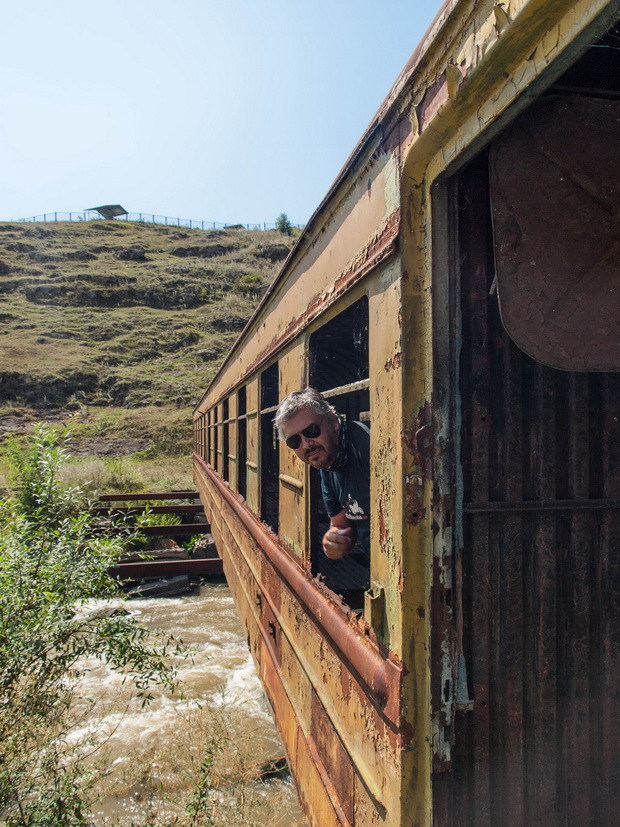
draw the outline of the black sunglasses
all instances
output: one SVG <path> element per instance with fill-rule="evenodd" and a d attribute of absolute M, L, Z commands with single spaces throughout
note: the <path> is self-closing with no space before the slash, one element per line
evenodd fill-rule
<path fill-rule="evenodd" d="M 294 450 L 298 449 L 301 444 L 301 436 L 311 439 L 318 437 L 321 432 L 321 423 L 312 423 L 298 433 L 292 435 L 286 438 L 285 442 L 288 447 Z"/>

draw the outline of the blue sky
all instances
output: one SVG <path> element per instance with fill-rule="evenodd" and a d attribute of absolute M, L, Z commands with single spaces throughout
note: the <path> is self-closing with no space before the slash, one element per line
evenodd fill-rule
<path fill-rule="evenodd" d="M 274 0 L 267 2 L 195 0 L 55 0 L 30 0 L 5 6 L 2 17 L 0 113 L 0 219 L 15 219 L 53 211 L 76 211 L 103 203 L 120 203 L 129 211 L 231 223 L 271 222 L 284 211 L 295 224 L 307 222 L 437 12 L 441 2 L 417 0 L 316 0 L 309 2 Z"/>

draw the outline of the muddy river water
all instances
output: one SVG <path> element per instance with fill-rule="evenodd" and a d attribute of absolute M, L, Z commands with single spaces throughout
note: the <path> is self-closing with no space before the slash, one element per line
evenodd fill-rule
<path fill-rule="evenodd" d="M 251 825 L 271 827 L 303 827 L 308 824 L 301 813 L 291 776 L 264 778 L 267 763 L 285 754 L 274 726 L 271 711 L 260 684 L 229 589 L 225 584 L 206 584 L 190 596 L 133 601 L 127 605 L 148 626 L 157 627 L 183 641 L 191 654 L 191 660 L 178 660 L 180 691 L 172 695 L 155 691 L 155 699 L 145 708 L 128 696 L 119 677 L 95 661 L 81 684 L 81 695 L 88 699 L 77 708 L 78 719 L 71 738 L 97 741 L 98 748 L 89 760 L 97 767 L 96 802 L 91 810 L 98 825 L 153 825 L 201 823 L 187 820 L 188 807 L 204 806 L 217 826 Z"/>

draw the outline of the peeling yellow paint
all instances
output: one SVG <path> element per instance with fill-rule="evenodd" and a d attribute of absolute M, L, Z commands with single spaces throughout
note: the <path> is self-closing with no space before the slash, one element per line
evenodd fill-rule
<path fill-rule="evenodd" d="M 504 30 L 507 29 L 512 21 L 501 3 L 494 6 L 495 24 L 497 32 L 501 35 Z"/>
<path fill-rule="evenodd" d="M 385 185 L 384 195 L 386 212 L 388 215 L 399 209 L 400 201 L 400 164 L 397 156 L 394 153 L 387 162 L 384 173 Z"/>
<path fill-rule="evenodd" d="M 448 93 L 451 98 L 456 98 L 459 88 L 463 81 L 463 76 L 459 67 L 449 63 L 446 67 L 446 77 L 448 88 Z"/>
<path fill-rule="evenodd" d="M 559 42 L 560 35 L 559 26 L 555 26 L 544 38 L 541 45 L 545 57 L 548 57 L 552 52 L 556 50 Z"/>
<path fill-rule="evenodd" d="M 466 38 L 459 52 L 455 61 L 456 65 L 468 67 L 472 66 L 475 62 L 477 51 L 477 49 L 475 33 L 472 31 Z"/>

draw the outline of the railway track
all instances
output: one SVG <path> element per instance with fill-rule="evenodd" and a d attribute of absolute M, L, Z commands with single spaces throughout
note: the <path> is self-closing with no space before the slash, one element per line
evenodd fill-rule
<path fill-rule="evenodd" d="M 196 491 L 168 491 L 158 492 L 101 495 L 92 510 L 95 515 L 123 519 L 145 513 L 146 509 L 153 514 L 166 515 L 171 514 L 180 515 L 183 521 L 175 525 L 150 525 L 140 527 L 140 534 L 147 537 L 178 538 L 196 535 L 210 535 L 210 525 L 206 520 L 203 507 Z M 171 551 L 169 555 L 157 554 L 157 559 L 135 559 L 137 555 L 110 568 L 110 574 L 120 581 L 135 581 L 179 577 L 219 577 L 223 575 L 222 561 L 219 556 L 193 558 L 189 556 L 180 559 Z M 184 500 L 192 502 L 171 503 L 171 501 Z M 152 502 L 163 502 L 163 504 L 151 505 Z M 149 552 L 145 552 L 145 557 L 149 557 Z"/>

